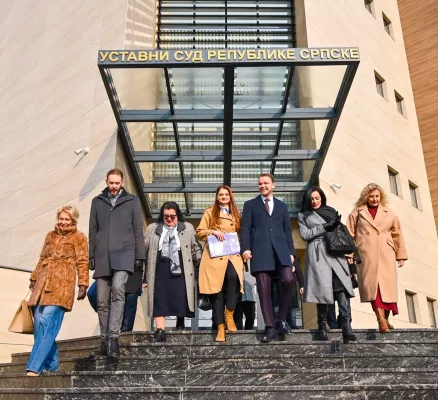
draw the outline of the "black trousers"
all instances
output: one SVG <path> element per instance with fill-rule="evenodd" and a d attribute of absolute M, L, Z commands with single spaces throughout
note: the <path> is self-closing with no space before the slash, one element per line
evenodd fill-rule
<path fill-rule="evenodd" d="M 234 313 L 234 319 L 236 326 L 238 330 L 252 330 L 254 326 L 255 314 L 255 309 L 256 303 L 252 301 L 242 301 L 238 303 Z M 243 327 L 243 316 L 245 316 L 245 324 Z"/>
<path fill-rule="evenodd" d="M 215 323 L 218 325 L 224 323 L 224 313 L 225 307 L 232 310 L 235 310 L 239 298 L 240 292 L 240 285 L 239 278 L 232 263 L 229 260 L 227 267 L 224 278 L 222 289 L 220 292 L 212 295 L 212 306 Z"/>
<path fill-rule="evenodd" d="M 338 304 L 339 310 L 339 314 L 338 318 L 336 318 L 334 305 L 321 304 L 317 304 L 317 308 L 318 324 L 324 322 L 328 322 L 330 328 L 334 329 L 339 328 L 343 328 L 351 323 L 351 312 L 350 297 L 346 291 L 334 291 L 334 299 Z"/>

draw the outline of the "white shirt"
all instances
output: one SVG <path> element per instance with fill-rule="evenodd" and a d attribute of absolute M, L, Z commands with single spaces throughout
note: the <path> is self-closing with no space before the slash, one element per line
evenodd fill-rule
<path fill-rule="evenodd" d="M 261 196 L 262 200 L 264 205 L 265 205 L 265 199 L 266 199 L 270 200 L 268 202 L 269 210 L 269 215 L 272 215 L 274 207 L 274 205 L 273 196 L 267 198 L 262 195 Z"/>
<path fill-rule="evenodd" d="M 178 251 L 180 248 L 180 240 L 178 234 L 178 230 L 177 232 L 178 225 L 175 225 L 174 230 L 174 235 L 175 241 L 177 245 Z M 167 229 L 163 227 L 163 231 L 160 237 L 159 242 L 159 251 L 161 251 L 165 236 L 167 232 Z"/>

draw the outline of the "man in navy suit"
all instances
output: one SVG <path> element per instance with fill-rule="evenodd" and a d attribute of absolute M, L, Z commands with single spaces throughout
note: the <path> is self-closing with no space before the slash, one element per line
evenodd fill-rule
<path fill-rule="evenodd" d="M 262 342 L 269 342 L 276 339 L 277 334 L 290 334 L 291 330 L 285 320 L 292 293 L 294 283 L 294 269 L 293 265 L 295 252 L 292 236 L 291 224 L 287 205 L 273 196 L 273 190 L 275 186 L 275 179 L 271 174 L 266 173 L 259 175 L 258 187 L 261 195 L 244 203 L 241 227 L 241 245 L 242 255 L 245 260 L 251 259 L 251 273 L 256 279 L 257 288 L 266 329 Z M 271 294 L 271 282 L 274 275 L 280 276 L 281 284 L 281 295 L 279 309 L 275 322 Z"/>

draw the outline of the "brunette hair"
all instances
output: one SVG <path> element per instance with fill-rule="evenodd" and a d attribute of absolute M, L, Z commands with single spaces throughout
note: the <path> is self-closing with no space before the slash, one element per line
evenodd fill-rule
<path fill-rule="evenodd" d="M 119 175 L 123 181 L 123 171 L 117 168 L 116 168 L 109 170 L 106 175 L 107 180 L 109 176 L 112 175 Z"/>
<path fill-rule="evenodd" d="M 264 173 L 260 174 L 258 179 L 259 179 L 263 177 L 269 177 L 271 179 L 272 183 L 275 183 L 275 179 L 273 175 L 270 173 Z"/>
<path fill-rule="evenodd" d="M 56 216 L 57 221 L 58 220 L 61 213 L 64 212 L 70 215 L 70 216 L 72 220 L 72 225 L 76 227 L 79 217 L 79 212 L 77 208 L 73 205 L 66 205 L 58 208 Z"/>
<path fill-rule="evenodd" d="M 181 210 L 177 202 L 172 201 L 168 201 L 162 204 L 157 221 L 160 223 L 164 223 L 164 210 L 171 210 L 171 209 L 175 210 L 176 214 L 178 218 L 178 222 L 184 222 L 184 218 Z"/>
<path fill-rule="evenodd" d="M 313 187 L 310 187 L 304 192 L 302 200 L 301 213 L 303 213 L 305 219 L 311 214 L 313 210 L 312 205 L 311 196 L 313 192 L 318 192 L 321 198 L 321 207 L 326 206 L 327 201 L 326 196 L 322 189 L 316 186 L 311 186 Z"/>
<path fill-rule="evenodd" d="M 230 196 L 230 202 L 229 206 L 230 214 L 235 218 L 236 231 L 240 230 L 241 215 L 239 211 L 235 202 L 234 197 L 232 190 L 229 186 L 225 185 L 220 185 L 216 190 L 215 196 L 215 200 L 214 204 L 212 208 L 212 219 L 211 221 L 212 227 L 218 226 L 219 224 L 220 209 L 220 205 L 217 199 L 218 194 L 221 189 L 227 190 Z"/>
<path fill-rule="evenodd" d="M 356 201 L 355 206 L 358 207 L 362 206 L 367 204 L 368 198 L 371 192 L 378 190 L 380 193 L 380 203 L 384 206 L 388 205 L 387 204 L 387 199 L 386 194 L 383 188 L 379 185 L 375 183 L 371 183 L 367 185 L 366 185 L 362 191 L 358 200 Z"/>

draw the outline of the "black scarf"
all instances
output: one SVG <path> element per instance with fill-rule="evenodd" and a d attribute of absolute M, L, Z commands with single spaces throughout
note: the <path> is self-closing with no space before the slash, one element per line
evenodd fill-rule
<path fill-rule="evenodd" d="M 322 206 L 317 209 L 313 209 L 313 211 L 319 215 L 321 217 L 327 222 L 332 222 L 336 220 L 337 216 L 337 211 L 333 208 L 329 206 L 325 205 L 326 206 Z"/>

